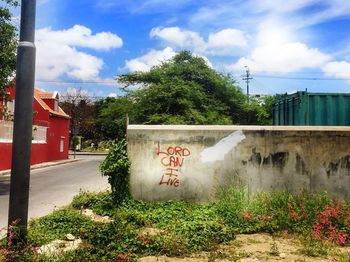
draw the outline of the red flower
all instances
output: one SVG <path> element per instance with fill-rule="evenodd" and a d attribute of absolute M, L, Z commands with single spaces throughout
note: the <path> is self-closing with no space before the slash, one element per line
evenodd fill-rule
<path fill-rule="evenodd" d="M 289 211 L 289 215 L 292 220 L 295 221 L 297 220 L 297 214 L 294 210 L 290 210 L 292 211 Z"/>
<path fill-rule="evenodd" d="M 252 214 L 251 216 L 250 212 L 245 210 L 246 211 L 241 212 L 241 216 L 245 219 L 247 220 L 251 220 L 252 218 Z"/>
<path fill-rule="evenodd" d="M 148 245 L 150 242 L 146 237 L 142 236 L 140 236 L 139 239 L 142 243 L 144 245 Z"/>

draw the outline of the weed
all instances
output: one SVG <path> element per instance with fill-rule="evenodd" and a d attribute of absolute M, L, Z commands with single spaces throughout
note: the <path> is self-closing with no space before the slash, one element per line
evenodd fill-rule
<path fill-rule="evenodd" d="M 28 236 L 28 241 L 35 243 L 38 245 L 46 244 L 56 239 L 63 239 L 66 234 L 70 233 L 81 238 L 86 238 L 88 232 L 93 232 L 96 226 L 92 221 L 87 218 L 81 216 L 78 211 L 69 207 L 59 210 L 55 211 L 49 215 L 30 222 L 30 228 Z"/>
<path fill-rule="evenodd" d="M 34 244 L 29 244 L 21 239 L 19 235 L 18 220 L 12 222 L 8 229 L 8 235 L 7 239 L 3 239 L 0 244 L 0 261 L 35 261 L 37 258 L 37 248 Z"/>
<path fill-rule="evenodd" d="M 301 241 L 302 247 L 299 251 L 300 253 L 310 257 L 327 256 L 330 252 L 331 248 L 330 245 L 323 241 L 319 240 L 312 239 L 310 236 L 305 236 L 307 237 L 303 237 Z"/>
<path fill-rule="evenodd" d="M 349 262 L 350 260 L 350 253 L 346 253 L 348 254 L 341 254 L 339 257 L 339 262 Z"/>
<path fill-rule="evenodd" d="M 111 186 L 113 198 L 115 203 L 119 204 L 125 200 L 130 198 L 129 183 L 129 172 L 130 162 L 128 158 L 127 151 L 127 144 L 125 138 L 112 146 L 109 151 L 107 156 L 100 166 L 101 174 L 104 176 L 108 176 L 108 180 Z"/>
<path fill-rule="evenodd" d="M 348 223 L 349 221 L 349 210 L 344 210 L 344 206 L 343 202 L 337 201 L 332 205 L 327 207 L 318 215 L 317 222 L 313 227 L 314 231 L 314 237 L 317 239 L 321 239 L 330 241 L 338 244 L 342 246 L 345 245 L 346 241 L 349 236 L 344 232 L 349 232 L 350 227 Z"/>
<path fill-rule="evenodd" d="M 66 233 L 70 233 L 84 239 L 87 245 L 78 250 L 67 253 L 63 257 L 53 261 L 98 261 L 135 260 L 139 257 L 151 255 L 184 256 L 196 252 L 207 251 L 211 252 L 211 257 L 225 257 L 229 259 L 239 259 L 240 254 L 214 252 L 218 244 L 227 243 L 234 239 L 236 232 L 250 233 L 257 232 L 267 232 L 276 234 L 297 234 L 305 236 L 302 242 L 303 247 L 300 252 L 309 256 L 328 255 L 331 248 L 324 240 L 329 240 L 339 244 L 347 244 L 350 231 L 350 209 L 348 203 L 333 200 L 325 194 L 315 195 L 304 193 L 297 196 L 293 196 L 285 192 L 270 193 L 260 193 L 248 200 L 246 190 L 241 188 L 231 188 L 220 193 L 218 201 L 210 204 L 196 204 L 183 201 L 174 201 L 147 203 L 142 201 L 137 201 L 127 197 L 115 204 L 115 196 L 109 192 L 99 193 L 82 192 L 75 197 L 71 205 L 48 216 L 32 222 L 29 234 L 31 243 L 38 245 L 44 244 L 55 239 L 62 239 Z M 81 216 L 79 211 L 80 207 L 93 209 L 96 214 L 111 216 L 115 222 L 108 224 L 95 224 L 87 218 Z M 275 239 L 271 246 L 270 254 L 277 256 L 279 252 Z M 152 234 L 143 233 L 145 228 L 155 228 L 158 233 Z"/>
<path fill-rule="evenodd" d="M 271 242 L 270 251 L 270 255 L 275 256 L 279 256 L 280 252 L 279 251 L 278 246 L 274 238 L 272 244 Z"/>
<path fill-rule="evenodd" d="M 113 198 L 110 192 L 111 191 L 108 191 L 101 193 L 83 192 L 83 191 L 73 198 L 71 205 L 71 206 L 76 209 L 87 208 L 91 209 L 97 214 L 104 216 L 106 215 L 111 216 L 113 212 L 115 205 L 113 201 Z"/>

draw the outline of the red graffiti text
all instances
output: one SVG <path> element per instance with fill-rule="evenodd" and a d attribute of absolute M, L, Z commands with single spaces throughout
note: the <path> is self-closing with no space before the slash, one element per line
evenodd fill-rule
<path fill-rule="evenodd" d="M 170 146 L 162 150 L 159 141 L 156 150 L 156 155 L 161 156 L 160 161 L 162 166 L 167 167 L 161 177 L 159 184 L 161 186 L 163 185 L 177 187 L 181 184 L 178 176 L 179 169 L 183 166 L 184 158 L 190 156 L 190 151 L 188 148 L 177 146 Z"/>

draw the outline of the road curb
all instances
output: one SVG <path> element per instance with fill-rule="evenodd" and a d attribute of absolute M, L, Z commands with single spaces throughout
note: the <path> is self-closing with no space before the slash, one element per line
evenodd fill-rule
<path fill-rule="evenodd" d="M 76 152 L 75 156 L 76 155 L 77 156 L 87 155 L 92 156 L 106 156 L 109 154 L 107 153 L 98 153 L 82 152 Z M 74 153 L 69 152 L 69 156 L 74 156 L 74 155 Z"/>
<path fill-rule="evenodd" d="M 30 169 L 33 170 L 39 169 L 42 168 L 54 166 L 66 164 L 75 162 L 83 160 L 84 159 L 68 159 L 66 160 L 56 161 L 40 163 L 41 164 L 32 165 Z M 12 174 L 11 173 L 11 169 L 7 170 L 0 171 L 0 176 L 4 176 Z"/>

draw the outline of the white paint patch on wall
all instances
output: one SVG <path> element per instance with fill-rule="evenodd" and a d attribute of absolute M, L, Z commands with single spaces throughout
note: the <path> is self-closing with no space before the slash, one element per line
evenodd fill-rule
<path fill-rule="evenodd" d="M 234 132 L 228 136 L 220 140 L 218 143 L 211 147 L 205 149 L 200 153 L 201 161 L 202 163 L 218 161 L 219 160 L 224 160 L 225 155 L 231 151 L 233 149 L 242 141 L 246 138 L 246 137 L 241 130 L 239 130 Z"/>

